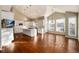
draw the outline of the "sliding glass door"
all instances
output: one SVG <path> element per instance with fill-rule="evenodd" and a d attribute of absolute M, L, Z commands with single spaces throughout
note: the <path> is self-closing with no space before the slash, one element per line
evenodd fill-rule
<path fill-rule="evenodd" d="M 48 26 L 49 31 L 52 31 L 53 33 L 53 31 L 57 33 L 60 33 L 58 32 L 63 33 L 65 32 L 65 14 L 63 13 L 56 12 L 54 13 L 50 16 L 49 15 Z"/>
<path fill-rule="evenodd" d="M 76 36 L 77 32 L 77 17 L 75 16 L 72 16 L 68 17 L 68 35 L 72 37 L 76 37 L 77 35 Z"/>
<path fill-rule="evenodd" d="M 77 20 L 78 22 L 77 18 L 78 14 L 77 13 L 67 12 L 65 14 L 61 13 L 55 13 L 53 14 L 48 18 L 52 19 L 48 21 L 48 27 L 49 31 L 54 32 L 61 34 L 64 34 L 69 37 L 77 38 L 78 34 L 78 28 L 77 27 L 78 25 Z"/>

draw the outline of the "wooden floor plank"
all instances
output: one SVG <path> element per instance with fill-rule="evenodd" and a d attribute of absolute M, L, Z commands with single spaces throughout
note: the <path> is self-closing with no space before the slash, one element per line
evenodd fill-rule
<path fill-rule="evenodd" d="M 39 34 L 39 35 L 34 37 L 30 37 L 21 33 L 17 34 L 15 34 L 15 39 L 14 40 L 10 45 L 4 46 L 2 51 L 0 52 L 5 53 L 56 53 L 54 52 L 59 53 L 64 53 L 71 52 L 71 53 L 75 52 L 79 52 L 78 41 L 79 40 L 69 39 L 64 36 L 65 35 L 61 35 L 49 34 L 50 33 L 43 34 L 43 38 L 41 34 Z"/>

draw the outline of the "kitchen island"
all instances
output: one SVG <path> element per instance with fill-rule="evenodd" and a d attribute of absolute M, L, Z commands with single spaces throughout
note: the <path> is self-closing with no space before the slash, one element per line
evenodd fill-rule
<path fill-rule="evenodd" d="M 37 35 L 37 29 L 35 28 L 29 28 L 27 29 L 23 28 L 23 34 L 27 35 L 31 37 L 33 37 Z"/>

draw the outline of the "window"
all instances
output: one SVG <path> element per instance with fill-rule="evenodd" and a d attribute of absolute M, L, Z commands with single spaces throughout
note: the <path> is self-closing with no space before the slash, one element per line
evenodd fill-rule
<path fill-rule="evenodd" d="M 65 25 L 64 27 L 65 23 L 65 18 L 60 18 L 62 19 L 57 19 L 56 22 L 56 31 L 59 32 L 64 32 L 64 29 Z"/>

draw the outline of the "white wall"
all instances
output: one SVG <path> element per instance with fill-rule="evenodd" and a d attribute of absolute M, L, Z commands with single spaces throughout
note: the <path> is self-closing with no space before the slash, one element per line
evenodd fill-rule
<path fill-rule="evenodd" d="M 44 23 L 45 31 L 46 33 L 48 29 L 47 28 L 47 17 L 45 16 L 44 19 Z"/>
<path fill-rule="evenodd" d="M 78 12 L 79 12 L 79 6 L 77 5 L 54 5 L 51 7 L 58 10 L 59 9 L 65 11 Z"/>
<path fill-rule="evenodd" d="M 79 12 L 79 6 L 77 5 L 50 5 L 52 6 L 48 5 L 47 4 L 47 8 L 46 11 L 45 16 L 49 16 L 50 15 L 54 12 L 58 12 L 65 13 L 67 11 L 75 12 Z"/>
<path fill-rule="evenodd" d="M 78 14 L 78 42 L 79 40 L 79 12 Z"/>

